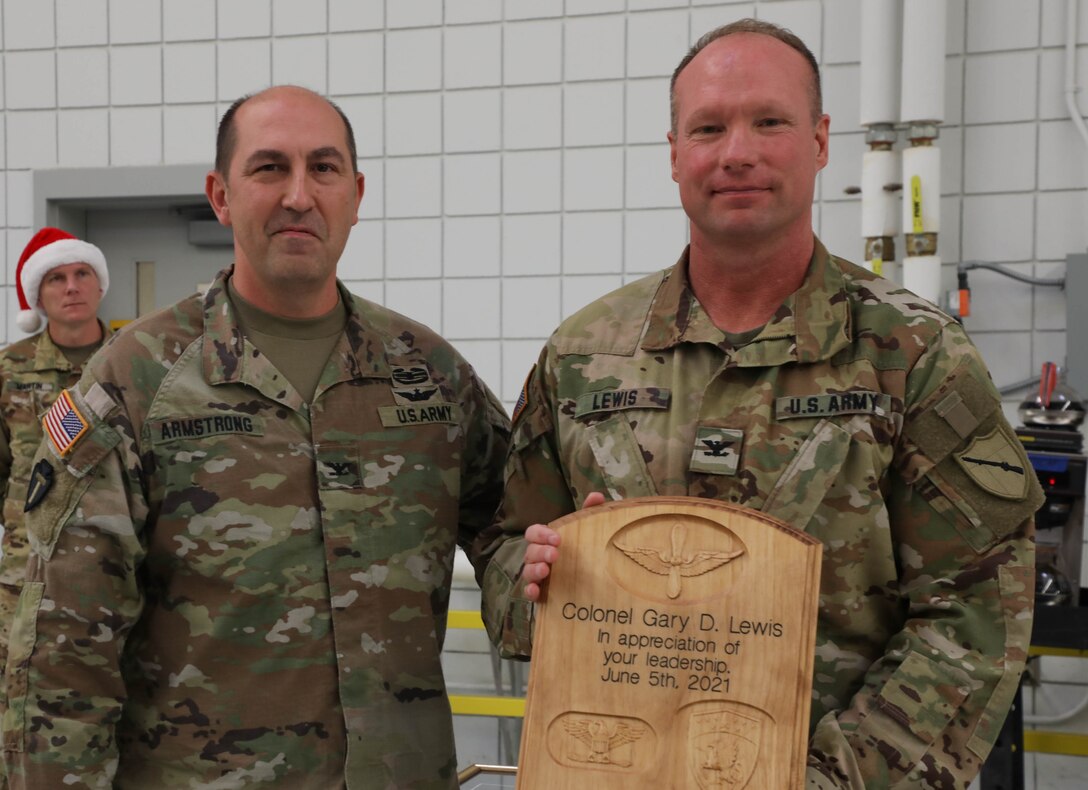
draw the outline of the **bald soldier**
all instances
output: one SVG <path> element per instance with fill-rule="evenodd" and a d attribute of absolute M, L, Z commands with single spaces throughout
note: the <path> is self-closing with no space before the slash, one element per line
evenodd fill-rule
<path fill-rule="evenodd" d="M 1007 712 L 1027 656 L 1034 593 L 1032 516 L 1042 496 L 978 353 L 959 325 L 924 300 L 829 253 L 812 233 L 811 208 L 816 175 L 828 160 L 828 117 L 821 112 L 817 62 L 799 38 L 769 23 L 746 20 L 704 35 L 674 72 L 672 92 L 671 167 L 690 226 L 690 244 L 674 266 L 607 295 L 564 322 L 547 342 L 515 413 L 506 492 L 488 550 L 497 551 L 484 580 L 523 602 L 537 599 L 551 564 L 564 562 L 558 534 L 543 525 L 587 502 L 660 494 L 705 497 L 763 511 L 817 537 L 824 543 L 807 776 L 807 788 L 964 788 L 981 768 Z M 512 613 L 500 605 L 484 613 L 490 632 L 513 655 L 529 654 L 531 613 L 524 605 Z"/>
<path fill-rule="evenodd" d="M 440 664 L 455 546 L 467 546 L 493 518 L 509 427 L 501 407 L 461 356 L 426 327 L 348 293 L 335 273 L 364 192 L 350 124 L 333 104 L 303 88 L 277 87 L 235 102 L 221 121 L 215 170 L 207 176 L 206 194 L 220 221 L 234 230 L 235 264 L 202 293 L 127 326 L 46 415 L 48 438 L 37 455 L 43 474 L 26 501 L 32 555 L 11 639 L 8 712 L 3 723 L 4 745 L 15 788 L 453 788 L 457 786 L 451 715 Z"/>

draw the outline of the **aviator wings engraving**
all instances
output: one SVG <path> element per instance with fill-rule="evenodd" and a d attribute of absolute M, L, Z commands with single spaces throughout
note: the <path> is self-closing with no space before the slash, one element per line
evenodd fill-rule
<path fill-rule="evenodd" d="M 681 578 L 701 575 L 722 566 L 743 554 L 743 549 L 727 552 L 712 550 L 698 550 L 685 554 L 684 547 L 686 536 L 686 527 L 680 523 L 675 523 L 671 530 L 669 547 L 665 549 L 622 545 L 618 543 L 613 544 L 626 556 L 650 572 L 668 577 L 667 594 L 669 598 L 674 599 L 680 595 L 682 585 Z"/>

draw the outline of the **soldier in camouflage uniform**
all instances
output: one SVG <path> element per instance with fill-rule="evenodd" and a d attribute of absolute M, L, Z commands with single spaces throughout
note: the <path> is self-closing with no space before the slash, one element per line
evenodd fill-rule
<path fill-rule="evenodd" d="M 9 710 L 2 729 L 14 787 L 101 787 L 456 788 L 452 722 L 440 663 L 455 546 L 467 546 L 491 521 L 499 495 L 509 426 L 501 407 L 459 354 L 426 327 L 349 294 L 335 279 L 335 268 L 363 193 L 349 125 L 325 99 L 298 88 L 274 88 L 236 104 L 222 122 L 217 170 L 208 176 L 208 194 L 220 220 L 234 229 L 236 261 L 207 291 L 125 327 L 50 415 L 57 425 L 37 455 L 43 472 L 30 488 L 28 522 L 33 553 L 12 639 Z M 241 325 L 242 303 L 296 319 L 339 312 L 341 328 L 307 398 Z"/>
<path fill-rule="evenodd" d="M 6 660 L 9 629 L 20 593 L 29 549 L 27 543 L 23 513 L 32 462 L 42 438 L 41 418 L 63 389 L 77 382 L 85 362 L 110 332 L 97 317 L 98 306 L 108 287 L 108 269 L 104 255 L 97 247 L 56 228 L 48 227 L 40 229 L 26 245 L 17 265 L 17 295 L 21 308 L 16 320 L 20 330 L 35 333 L 0 351 L 0 490 L 3 494 L 3 542 L 0 560 L 0 712 L 2 708 L 2 674 Z"/>
<path fill-rule="evenodd" d="M 489 588 L 505 588 L 518 607 L 485 610 L 489 633 L 513 656 L 530 653 L 531 612 L 525 602 L 536 599 L 551 562 L 563 562 L 558 533 L 544 526 L 600 491 L 615 499 L 654 495 L 685 495 L 717 499 L 765 512 L 821 538 L 824 546 L 807 779 L 808 788 L 965 787 L 979 770 L 1007 713 L 1026 660 L 1033 612 L 1033 513 L 1042 501 L 1038 483 L 1007 422 L 982 360 L 960 326 L 927 302 L 831 254 L 812 236 L 810 211 L 814 176 L 826 161 L 828 121 L 810 87 L 816 64 L 798 39 L 766 23 L 746 22 L 709 34 L 682 63 L 674 80 L 673 171 L 691 227 L 691 244 L 675 266 L 603 297 L 562 324 L 544 348 L 515 413 L 506 490 L 490 548 L 497 553 L 486 571 Z"/>

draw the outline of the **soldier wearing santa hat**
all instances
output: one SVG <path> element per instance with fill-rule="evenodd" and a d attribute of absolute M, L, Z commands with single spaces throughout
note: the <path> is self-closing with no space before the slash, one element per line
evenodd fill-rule
<path fill-rule="evenodd" d="M 32 461 L 42 437 L 41 418 L 64 389 L 77 383 L 85 362 L 102 344 L 109 331 L 97 316 L 98 306 L 109 285 L 106 258 L 96 246 L 56 228 L 46 227 L 34 235 L 21 255 L 17 270 L 17 292 L 20 308 L 16 323 L 23 332 L 34 333 L 0 351 L 0 491 L 3 495 L 3 534 L 0 564 L 0 674 L 5 669 L 10 625 L 23 583 L 28 547 L 23 515 L 24 505 L 33 476 Z"/>

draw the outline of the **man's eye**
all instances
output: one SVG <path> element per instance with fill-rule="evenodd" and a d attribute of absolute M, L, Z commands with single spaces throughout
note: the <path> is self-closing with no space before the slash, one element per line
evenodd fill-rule
<path fill-rule="evenodd" d="M 329 163 L 318 163 L 313 166 L 315 170 L 320 173 L 332 173 L 336 172 L 335 166 Z"/>
<path fill-rule="evenodd" d="M 780 125 L 783 123 L 782 119 L 776 118 L 766 118 L 760 121 L 760 125 L 766 127 L 772 127 Z"/>

